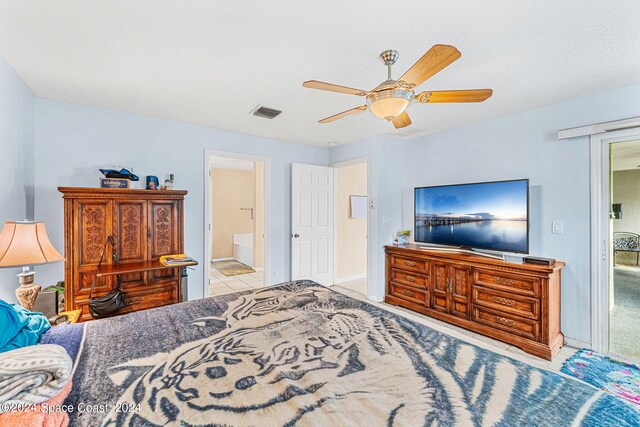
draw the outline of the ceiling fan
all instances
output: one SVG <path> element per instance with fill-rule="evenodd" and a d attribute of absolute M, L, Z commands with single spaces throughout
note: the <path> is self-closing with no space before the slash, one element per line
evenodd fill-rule
<path fill-rule="evenodd" d="M 453 46 L 438 44 L 429 49 L 414 65 L 397 80 L 393 80 L 391 76 L 391 68 L 398 58 L 398 52 L 394 50 L 387 50 L 381 53 L 380 57 L 388 69 L 388 78 L 375 88 L 370 91 L 361 90 L 314 80 L 310 80 L 303 83 L 304 87 L 366 97 L 366 104 L 322 119 L 319 123 L 328 123 L 369 109 L 375 116 L 392 122 L 396 129 L 408 126 L 412 123 L 406 111 L 407 107 L 415 100 L 420 103 L 446 103 L 469 102 L 481 102 L 491 97 L 493 90 L 488 89 L 434 91 L 425 91 L 415 95 L 414 89 L 459 58 L 462 54 Z"/>

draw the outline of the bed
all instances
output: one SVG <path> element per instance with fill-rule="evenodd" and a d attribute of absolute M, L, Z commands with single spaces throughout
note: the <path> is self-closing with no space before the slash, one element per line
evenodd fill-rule
<path fill-rule="evenodd" d="M 579 381 L 529 365 L 479 347 L 309 281 L 296 281 L 258 290 L 198 300 L 80 324 L 55 327 L 43 337 L 43 342 L 63 345 L 75 360 L 72 392 L 64 403 L 75 410 L 70 414 L 72 426 L 241 425 L 370 425 L 503 425 L 507 426 L 526 425 L 640 425 L 640 414 L 628 404 Z"/>

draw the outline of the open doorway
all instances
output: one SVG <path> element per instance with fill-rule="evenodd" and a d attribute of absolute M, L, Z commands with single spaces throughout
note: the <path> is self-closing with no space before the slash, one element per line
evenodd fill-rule
<path fill-rule="evenodd" d="M 368 284 L 367 277 L 368 245 L 367 241 L 368 225 L 368 165 L 366 159 L 349 162 L 334 164 L 335 232 L 334 240 L 335 244 L 334 284 L 367 297 Z"/>
<path fill-rule="evenodd" d="M 206 253 L 208 258 L 207 273 L 208 280 L 206 292 L 207 296 L 222 295 L 235 292 L 260 288 L 267 284 L 265 272 L 269 256 L 267 243 L 268 229 L 265 225 L 268 214 L 267 191 L 267 175 L 268 163 L 261 159 L 220 153 L 209 153 L 206 164 L 208 180 L 205 198 L 205 218 L 207 234 Z"/>
<path fill-rule="evenodd" d="M 631 140 L 609 144 L 610 152 L 610 198 L 611 202 L 610 219 L 610 231 L 612 250 L 609 292 L 609 352 L 640 360 L 640 310 L 640 140 Z"/>

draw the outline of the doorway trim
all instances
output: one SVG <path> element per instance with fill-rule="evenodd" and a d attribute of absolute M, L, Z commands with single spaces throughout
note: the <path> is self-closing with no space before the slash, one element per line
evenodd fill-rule
<path fill-rule="evenodd" d="M 358 164 L 366 164 L 367 168 L 367 201 L 368 205 L 367 212 L 367 268 L 366 272 L 367 288 L 367 298 L 371 300 L 377 301 L 372 292 L 371 284 L 375 273 L 375 269 L 371 261 L 375 254 L 375 250 L 372 237 L 376 231 L 374 227 L 374 221 L 372 221 L 372 214 L 370 204 L 372 197 L 372 173 L 371 160 L 370 156 L 356 158 L 337 162 L 330 163 L 329 166 L 334 169 L 334 253 L 334 257 L 333 261 L 334 265 L 333 284 L 336 285 L 337 263 L 337 252 L 336 248 L 337 238 L 337 221 L 335 220 L 337 215 L 337 185 L 339 185 L 337 181 L 337 169 L 343 167 L 352 166 Z"/>
<path fill-rule="evenodd" d="M 212 165 L 211 158 L 220 158 L 240 160 L 245 160 L 264 163 L 264 272 L 263 285 L 267 286 L 271 285 L 272 256 L 271 245 L 271 159 L 267 157 L 263 157 L 215 150 L 205 149 L 204 156 L 204 217 L 203 226 L 205 239 L 204 240 L 204 254 L 205 262 L 203 287 L 204 285 L 203 295 L 206 297 L 210 296 L 209 290 L 210 286 L 211 262 L 212 228 L 211 220 L 212 216 L 211 183 L 211 178 L 209 174 Z"/>
<path fill-rule="evenodd" d="M 611 247 L 609 215 L 610 211 L 610 167 L 609 150 L 610 144 L 640 139 L 640 128 L 633 128 L 607 133 L 590 135 L 590 167 L 591 231 L 591 346 L 593 350 L 603 353 L 609 353 L 609 309 L 611 256 Z"/>

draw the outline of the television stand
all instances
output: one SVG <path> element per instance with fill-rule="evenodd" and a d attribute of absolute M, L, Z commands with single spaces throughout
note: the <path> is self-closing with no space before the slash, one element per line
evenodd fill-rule
<path fill-rule="evenodd" d="M 556 260 L 552 265 L 517 264 L 461 251 L 454 248 L 424 248 L 417 245 L 386 246 L 386 303 L 403 307 L 518 347 L 529 353 L 548 360 L 552 359 L 564 344 L 564 337 L 560 330 L 561 273 L 564 263 Z"/>
<path fill-rule="evenodd" d="M 477 251 L 471 248 L 457 247 L 449 247 L 427 246 L 419 246 L 419 249 L 423 250 L 436 251 L 451 252 L 460 253 L 464 253 L 481 256 L 494 259 L 503 260 L 504 262 L 504 256 L 496 255 Z"/>

